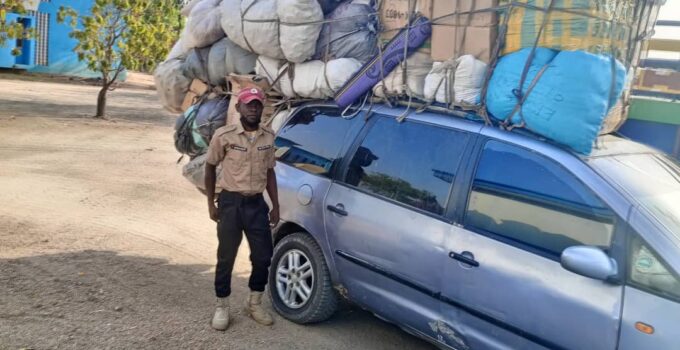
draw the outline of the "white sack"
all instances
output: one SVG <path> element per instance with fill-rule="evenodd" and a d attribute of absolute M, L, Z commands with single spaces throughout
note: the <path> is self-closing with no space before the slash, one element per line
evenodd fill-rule
<path fill-rule="evenodd" d="M 222 25 L 223 30 L 232 41 L 246 50 L 275 59 L 285 59 L 292 62 L 302 62 L 313 56 L 321 27 L 321 23 L 301 25 L 288 25 L 284 23 L 301 23 L 321 21 L 323 17 L 320 6 L 316 0 L 224 0 L 221 5 Z M 279 21 L 285 22 L 279 26 Z"/>
<path fill-rule="evenodd" d="M 173 59 L 162 63 L 156 68 L 154 75 L 154 79 L 160 101 L 164 108 L 174 113 L 182 113 L 181 108 L 182 104 L 191 84 L 191 80 L 185 77 L 181 72 L 182 59 Z"/>
<path fill-rule="evenodd" d="M 285 123 L 290 115 L 297 109 L 295 108 L 291 108 L 289 109 L 281 110 L 272 117 L 270 124 L 270 128 L 276 133 L 278 132 Z"/>
<path fill-rule="evenodd" d="M 225 34 L 221 26 L 221 12 L 219 6 L 222 0 L 202 0 L 193 7 L 187 20 L 185 29 L 182 35 L 183 46 L 186 50 L 208 46 L 223 38 Z"/>
<path fill-rule="evenodd" d="M 444 62 L 435 62 L 432 69 L 425 79 L 424 95 L 426 100 L 449 104 L 453 102 L 454 89 L 452 84 L 455 78 L 456 61 L 452 59 Z"/>
<path fill-rule="evenodd" d="M 279 32 L 278 17 L 276 13 L 276 0 L 224 0 L 221 5 L 222 20 L 221 22 L 223 30 L 232 41 L 246 50 L 262 55 L 274 58 L 281 59 L 285 58 L 279 43 Z M 253 3 L 245 15 L 245 19 L 252 20 L 263 20 L 266 22 L 250 22 L 246 21 L 242 23 L 241 13 Z M 244 30 L 246 34 L 244 37 Z"/>
<path fill-rule="evenodd" d="M 311 61 L 299 64 L 290 64 L 283 67 L 279 70 L 279 74 L 283 74 L 279 81 L 279 85 L 282 93 L 288 97 L 299 97 L 321 99 L 333 97 L 337 91 L 361 69 L 362 65 L 358 60 L 349 58 L 342 58 L 340 59 L 332 60 L 327 63 L 320 61 Z M 284 73 L 287 68 L 289 70 Z"/>
<path fill-rule="evenodd" d="M 483 62 L 477 59 L 472 55 L 465 55 L 455 60 L 452 59 L 441 63 L 436 63 L 426 79 L 425 88 L 425 98 L 429 101 L 434 101 L 447 104 L 456 103 L 478 104 L 481 91 L 483 86 L 487 65 Z"/>
<path fill-rule="evenodd" d="M 258 56 L 256 63 L 255 70 L 256 74 L 266 78 L 271 86 L 278 75 L 279 70 L 285 61 L 279 60 L 264 56 Z"/>
<path fill-rule="evenodd" d="M 321 8 L 317 0 L 278 0 L 277 5 L 277 10 L 279 18 L 282 23 L 280 27 L 281 48 L 287 60 L 291 62 L 298 63 L 306 61 L 312 57 L 316 50 L 316 45 L 322 26 L 321 22 L 324 18 Z M 293 24 L 317 22 L 303 25 L 293 25 Z"/>
<path fill-rule="evenodd" d="M 433 62 L 429 54 L 418 52 L 414 52 L 406 61 L 406 82 L 404 82 L 404 77 L 402 65 L 397 66 L 391 73 L 386 76 L 384 80 L 375 85 L 373 89 L 374 94 L 379 97 L 385 97 L 383 90 L 383 85 L 388 94 L 405 95 L 420 98 L 424 98 L 424 93 L 425 79 L 432 68 Z"/>

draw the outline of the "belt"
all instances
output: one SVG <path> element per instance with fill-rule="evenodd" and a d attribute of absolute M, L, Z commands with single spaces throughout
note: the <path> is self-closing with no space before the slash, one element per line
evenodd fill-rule
<path fill-rule="evenodd" d="M 262 197 L 262 193 L 247 193 L 235 192 L 224 190 L 220 193 L 220 194 L 228 198 L 241 199 L 249 201 L 249 200 L 253 200 L 258 199 Z"/>

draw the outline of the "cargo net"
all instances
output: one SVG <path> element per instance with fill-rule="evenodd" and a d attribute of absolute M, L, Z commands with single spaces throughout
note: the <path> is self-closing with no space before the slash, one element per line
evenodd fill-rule
<path fill-rule="evenodd" d="M 427 109 L 484 121 L 507 129 L 522 128 L 569 146 L 582 153 L 589 153 L 588 139 L 577 144 L 552 133 L 543 123 L 554 122 L 567 112 L 579 113 L 594 110 L 585 118 L 591 145 L 597 134 L 615 131 L 625 121 L 631 80 L 640 57 L 644 41 L 651 36 L 658 11 L 664 0 L 537 0 L 515 1 L 499 0 L 357 0 L 338 3 L 332 0 L 194 0 L 213 3 L 221 9 L 221 26 L 227 36 L 219 42 L 224 49 L 214 54 L 205 48 L 191 48 L 171 59 L 199 63 L 182 69 L 190 78 L 203 80 L 209 88 L 193 98 L 195 103 L 220 95 L 228 95 L 238 92 L 230 78 L 220 79 L 226 75 L 242 74 L 252 65 L 259 81 L 256 85 L 264 89 L 268 96 L 269 111 L 273 113 L 308 101 L 334 99 L 349 118 L 377 102 L 407 107 L 400 121 L 412 113 Z M 574 92 L 584 106 L 571 110 L 561 102 L 558 89 L 567 94 Z M 576 71 L 571 82 L 564 84 L 564 74 L 571 74 L 569 66 Z M 210 68 L 226 60 L 228 68 Z"/>

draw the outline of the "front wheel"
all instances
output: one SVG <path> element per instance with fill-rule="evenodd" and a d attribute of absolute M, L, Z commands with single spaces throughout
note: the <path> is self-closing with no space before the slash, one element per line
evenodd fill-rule
<path fill-rule="evenodd" d="M 338 298 L 336 292 L 333 288 L 328 269 L 321 249 L 311 236 L 305 233 L 295 233 L 285 237 L 276 245 L 273 256 L 271 272 L 269 278 L 270 294 L 273 306 L 278 313 L 285 318 L 296 323 L 302 324 L 320 322 L 331 317 L 337 308 Z"/>

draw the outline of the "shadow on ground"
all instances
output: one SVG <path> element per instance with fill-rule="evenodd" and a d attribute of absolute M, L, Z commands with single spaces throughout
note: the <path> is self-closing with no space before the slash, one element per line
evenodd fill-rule
<path fill-rule="evenodd" d="M 162 348 L 293 349 L 353 349 L 360 344 L 370 349 L 427 348 L 426 344 L 361 311 L 347 307 L 330 320 L 319 325 L 305 326 L 295 325 L 277 316 L 275 325 L 270 328 L 257 325 L 242 312 L 242 302 L 245 298 L 247 281 L 244 277 L 236 277 L 233 282 L 234 292 L 232 299 L 232 324 L 228 332 L 217 332 L 209 329 L 209 320 L 214 306 L 211 265 L 176 265 L 160 259 L 123 255 L 110 251 L 88 251 L 26 257 L 0 260 L 0 348 L 69 349 L 96 348 L 135 349 Z"/>

